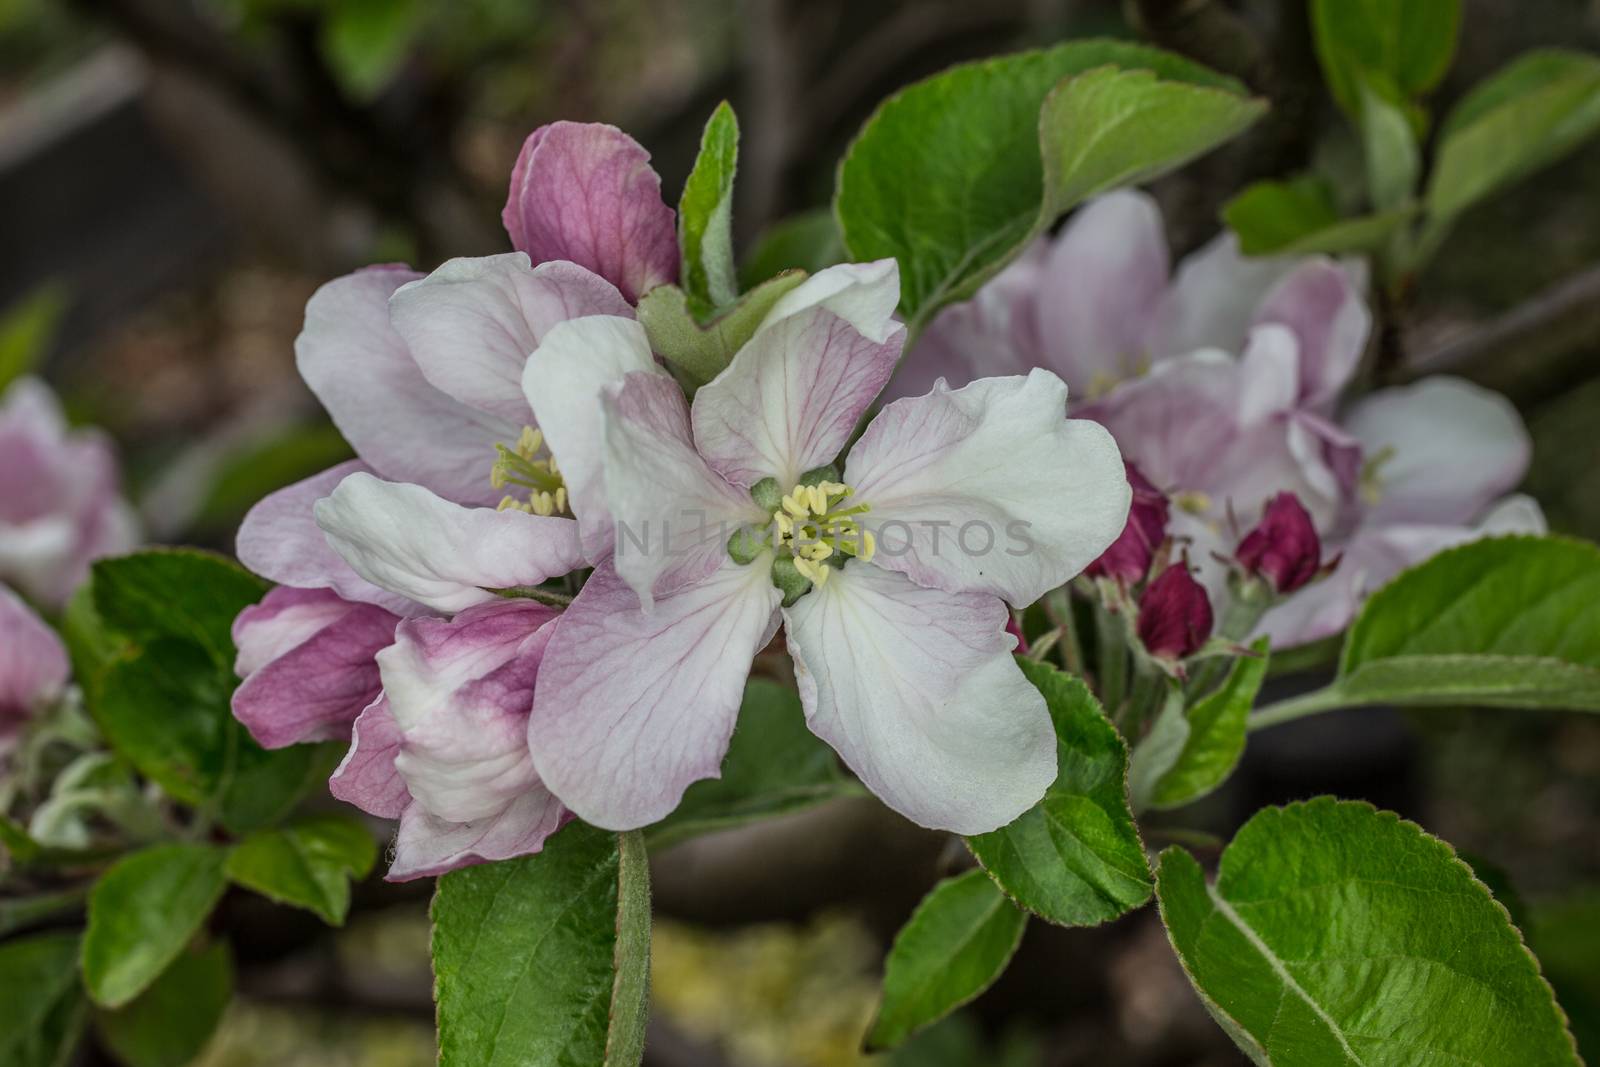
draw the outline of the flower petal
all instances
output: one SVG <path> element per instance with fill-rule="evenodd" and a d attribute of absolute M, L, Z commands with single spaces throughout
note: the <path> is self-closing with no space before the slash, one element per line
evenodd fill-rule
<path fill-rule="evenodd" d="M 294 345 L 300 373 L 360 457 L 385 478 L 414 482 L 460 503 L 494 504 L 500 495 L 488 482 L 497 442 L 514 440 L 521 425 L 483 413 L 448 396 L 429 383 L 390 322 L 388 304 L 392 292 L 421 275 L 406 268 L 384 267 L 366 269 L 325 283 L 307 303 L 305 324 Z"/>
<path fill-rule="evenodd" d="M 955 392 L 940 387 L 925 397 L 897 400 L 878 414 L 850 453 L 845 481 L 856 488 L 856 499 L 872 507 L 865 523 L 877 534 L 879 565 L 906 574 L 916 583 L 956 592 L 987 592 L 1023 607 L 1080 572 L 1118 537 L 1126 521 L 1132 496 L 1122 458 L 1110 434 L 1096 423 L 1065 418 L 1066 386 L 1053 373 L 1035 369 L 1027 377 L 985 378 Z"/>
<path fill-rule="evenodd" d="M 668 815 L 692 781 L 717 776 L 733 727 L 752 659 L 776 631 L 779 596 L 761 563 L 741 567 L 729 560 L 710 578 L 659 599 L 652 614 L 641 613 L 637 597 L 607 562 L 600 565 L 557 624 L 539 671 L 528 740 L 540 778 L 582 819 L 608 829 L 634 829 Z"/>
<path fill-rule="evenodd" d="M 1365 347 L 1373 320 L 1370 312 L 1347 270 L 1331 259 L 1316 257 L 1303 262 L 1269 292 L 1255 313 L 1254 325 L 1279 324 L 1291 330 L 1298 343 L 1300 366 L 1300 403 L 1310 407 L 1330 406 L 1354 373 Z"/>
<path fill-rule="evenodd" d="M 778 300 L 763 320 L 757 332 L 774 326 L 788 318 L 819 308 L 839 317 L 874 344 L 886 343 L 899 327 L 893 316 L 899 301 L 899 277 L 897 260 L 889 258 L 865 263 L 838 264 L 820 270 Z"/>
<path fill-rule="evenodd" d="M 522 379 L 525 395 L 537 418 L 551 452 L 560 465 L 572 512 L 578 520 L 587 561 L 595 564 L 611 552 L 615 533 L 604 490 L 604 423 L 600 398 L 604 387 L 621 382 L 629 373 L 642 372 L 666 376 L 654 359 L 642 326 L 631 319 L 613 316 L 594 316 L 561 323 L 551 329 L 527 362 Z"/>
<path fill-rule="evenodd" d="M 679 260 L 674 211 L 662 201 L 659 176 L 649 165 L 650 153 L 614 126 L 561 121 L 541 127 L 528 136 L 515 165 L 502 218 L 514 248 L 528 254 L 535 263 L 567 259 L 613 283 L 630 304 L 651 288 L 677 280 Z"/>
<path fill-rule="evenodd" d="M 387 699 L 381 695 L 353 722 L 350 749 L 329 780 L 330 794 L 380 818 L 399 818 L 410 803 L 410 792 L 394 764 L 404 737 L 390 710 Z"/>
<path fill-rule="evenodd" d="M 1238 353 L 1264 297 L 1293 269 L 1298 260 L 1288 257 L 1246 257 L 1240 252 L 1236 236 L 1230 231 L 1226 231 L 1181 262 L 1156 314 L 1150 346 L 1156 360 L 1208 348 Z"/>
<path fill-rule="evenodd" d="M 1052 245 L 1035 306 L 1044 359 L 1040 365 L 1059 374 L 1075 395 L 1087 397 L 1104 392 L 1111 384 L 1137 375 L 1150 361 L 1146 338 L 1156 309 L 1168 283 L 1169 255 L 1160 208 L 1147 193 L 1122 189 L 1095 199 L 1077 212 Z"/>
<path fill-rule="evenodd" d="M 66 651 L 58 636 L 9 588 L 0 584 L 0 753 L 6 748 L 8 739 L 20 724 L 61 692 L 71 674 Z"/>
<path fill-rule="evenodd" d="M 709 467 L 690 439 L 688 406 L 680 387 L 667 376 L 634 372 L 619 385 L 608 386 L 602 400 L 605 422 L 605 485 L 608 508 L 617 523 L 614 562 L 618 574 L 636 591 L 645 612 L 653 610 L 654 598 L 705 578 L 728 560 L 727 543 L 737 527 L 747 522 L 761 524 L 768 520 L 747 494 L 733 487 Z"/>
<path fill-rule="evenodd" d="M 953 593 L 917 586 L 903 576 L 869 565 L 851 564 L 784 611 L 788 644 L 810 729 L 833 747 L 865 784 L 891 807 L 919 825 L 966 834 L 988 832 L 1013 820 L 1041 798 L 1056 776 L 1056 740 L 1043 698 L 1024 678 L 1011 656 L 1016 640 L 1004 631 L 1008 614 L 1002 601 L 984 594 Z"/>
<path fill-rule="evenodd" d="M 525 793 L 495 815 L 469 823 L 453 823 L 428 814 L 419 803 L 411 803 L 402 814 L 394 848 L 396 852 L 385 880 L 395 882 L 437 876 L 462 867 L 540 852 L 546 839 L 566 822 L 566 811 L 557 799 L 546 790 L 537 787 Z"/>
<path fill-rule="evenodd" d="M 487 590 L 537 585 L 583 565 L 575 523 L 570 519 L 532 515 L 515 509 L 466 508 L 446 501 L 420 486 L 384 481 L 359 471 L 347 477 L 315 507 L 316 520 L 337 552 L 367 581 L 442 612 L 453 612 L 497 598 Z"/>
<path fill-rule="evenodd" d="M 451 619 L 412 619 L 400 624 L 393 644 L 377 655 L 384 693 L 405 740 L 395 763 L 416 802 L 432 815 L 453 822 L 472 822 L 492 816 L 521 794 L 540 785 L 527 748 L 527 719 L 532 704 L 534 681 L 556 611 L 531 600 L 500 600 L 463 611 Z"/>
<path fill-rule="evenodd" d="M 275 748 L 302 742 L 348 738 L 352 722 L 381 692 L 375 655 L 393 641 L 399 617 L 375 605 L 345 601 L 330 591 L 277 587 L 257 606 L 244 609 L 232 627 L 239 651 L 237 672 L 245 679 L 232 696 L 232 712 L 262 747 Z"/>
<path fill-rule="evenodd" d="M 882 343 L 874 343 L 840 317 L 814 307 L 761 329 L 736 355 L 728 367 L 696 394 L 693 406 L 694 442 L 711 467 L 733 484 L 746 488 L 766 477 L 775 477 L 785 493 L 807 471 L 833 461 L 849 440 L 861 418 L 895 370 L 904 336 L 903 328 L 893 324 Z"/>
<path fill-rule="evenodd" d="M 331 589 L 344 599 L 374 604 L 400 615 L 415 614 L 427 610 L 413 600 L 378 587 L 359 576 L 331 545 L 313 515 L 316 502 L 328 496 L 348 476 L 357 472 L 370 473 L 370 468 L 356 459 L 337 465 L 268 495 L 250 509 L 236 534 L 236 555 L 243 565 L 260 576 L 282 585 L 310 589 Z"/>
<path fill-rule="evenodd" d="M 582 267 L 566 262 L 550 262 L 533 269 L 522 252 L 494 256 L 452 259 L 421 280 L 402 286 L 389 301 L 391 321 L 429 383 L 455 399 L 517 427 L 533 421 L 523 388 L 523 367 L 546 333 L 559 322 L 587 315 L 632 316 L 632 310 L 613 285 Z"/>
<path fill-rule="evenodd" d="M 1345 420 L 1345 427 L 1359 440 L 1370 463 L 1374 463 L 1380 497 L 1371 512 L 1374 522 L 1467 523 L 1520 481 L 1531 459 L 1531 441 L 1517 411 L 1503 396 L 1458 378 L 1440 376 L 1371 394 L 1356 405 Z"/>

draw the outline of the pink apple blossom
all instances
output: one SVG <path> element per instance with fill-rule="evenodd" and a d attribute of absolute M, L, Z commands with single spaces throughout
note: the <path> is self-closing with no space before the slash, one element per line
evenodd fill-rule
<path fill-rule="evenodd" d="M 63 692 L 69 679 L 70 669 L 65 647 L 55 633 L 9 588 L 0 584 L 0 758 L 8 754 L 25 725 Z"/>

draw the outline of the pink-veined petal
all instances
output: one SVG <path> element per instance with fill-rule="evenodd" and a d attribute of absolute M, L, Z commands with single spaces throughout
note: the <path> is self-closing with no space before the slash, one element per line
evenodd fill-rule
<path fill-rule="evenodd" d="M 71 674 L 65 647 L 55 633 L 7 587 L 0 585 L 0 755 L 4 754 L 20 726 L 63 690 Z"/>
<path fill-rule="evenodd" d="M 359 471 L 347 477 L 315 507 L 316 520 L 337 552 L 367 581 L 442 612 L 454 612 L 497 598 L 487 590 L 537 585 L 583 565 L 576 525 L 571 519 L 533 515 L 514 509 L 467 508 L 446 501 L 420 486 L 384 481 Z"/>
<path fill-rule="evenodd" d="M 893 325 L 883 343 L 875 343 L 838 316 L 817 307 L 786 318 L 758 332 L 715 379 L 697 392 L 693 406 L 694 441 L 712 468 L 729 481 L 745 488 L 771 475 L 786 493 L 805 471 L 833 462 L 894 370 L 904 338 L 903 328 Z"/>
<path fill-rule="evenodd" d="M 1297 340 L 1300 366 L 1299 402 L 1310 407 L 1325 407 L 1333 403 L 1356 369 L 1368 338 L 1373 318 L 1349 271 L 1326 257 L 1316 257 L 1303 262 L 1269 292 L 1255 314 L 1255 325 L 1278 324 L 1290 330 Z"/>
<path fill-rule="evenodd" d="M 547 790 L 537 787 L 524 793 L 494 815 L 468 823 L 450 822 L 428 814 L 420 803 L 412 802 L 401 816 L 394 846 L 394 857 L 385 880 L 395 882 L 437 876 L 462 867 L 540 852 L 546 839 L 566 822 L 566 810 Z"/>
<path fill-rule="evenodd" d="M 710 578 L 658 600 L 652 614 L 641 613 L 637 596 L 606 562 L 598 566 L 574 603 L 563 612 L 540 667 L 528 740 L 539 776 L 581 819 L 607 829 L 632 829 L 657 821 L 672 811 L 691 782 L 719 775 L 753 656 L 776 632 L 780 596 L 761 562 L 741 567 L 729 560 Z"/>
<path fill-rule="evenodd" d="M 1240 252 L 1236 236 L 1230 231 L 1225 231 L 1203 247 L 1182 260 L 1152 322 L 1150 348 L 1156 360 L 1209 348 L 1238 353 L 1264 297 L 1295 267 L 1297 260 L 1290 257 L 1246 257 Z"/>
<path fill-rule="evenodd" d="M 849 263 L 830 266 L 809 277 L 777 301 L 763 320 L 758 333 L 793 316 L 820 309 L 838 317 L 874 344 L 887 343 L 900 328 L 893 316 L 899 301 L 899 277 L 897 260 L 890 258 L 864 263 Z"/>
<path fill-rule="evenodd" d="M 845 480 L 856 489 L 855 499 L 872 507 L 864 523 L 877 534 L 879 565 L 905 574 L 917 583 L 956 592 L 986 592 L 1022 607 L 1079 573 L 1116 539 L 1125 525 L 1132 496 L 1123 461 L 1112 436 L 1095 422 L 1065 418 L 1066 386 L 1051 372 L 1035 369 L 1027 377 L 983 378 L 960 390 L 937 389 L 925 397 L 900 399 L 882 409 L 849 454 Z"/>
<path fill-rule="evenodd" d="M 662 201 L 659 177 L 649 164 L 650 154 L 624 132 L 610 125 L 561 121 L 538 128 L 526 140 L 514 168 L 502 218 L 514 248 L 528 254 L 535 263 L 565 259 L 590 270 L 615 285 L 630 304 L 652 288 L 677 280 L 679 259 L 674 211 Z"/>
<path fill-rule="evenodd" d="M 1044 701 L 1013 661 L 1014 637 L 1004 632 L 1008 614 L 1003 603 L 992 596 L 924 588 L 895 573 L 858 563 L 849 565 L 784 611 L 787 639 L 810 729 L 834 748 L 865 784 L 891 807 L 919 825 L 966 834 L 987 832 L 1012 821 L 1042 797 L 1056 775 L 1056 738 Z"/>
<path fill-rule="evenodd" d="M 389 708 L 387 699 L 381 695 L 362 712 L 352 725 L 351 747 L 329 780 L 329 791 L 335 797 L 380 818 L 398 819 L 410 803 L 409 789 L 394 764 L 402 742 L 402 733 Z"/>
<path fill-rule="evenodd" d="M 543 336 L 559 322 L 588 315 L 632 316 L 632 310 L 613 285 L 592 272 L 569 262 L 549 262 L 533 268 L 523 252 L 450 260 L 424 278 L 401 287 L 389 301 L 391 321 L 429 383 L 455 399 L 516 427 L 533 421 L 523 387 L 523 367 Z"/>

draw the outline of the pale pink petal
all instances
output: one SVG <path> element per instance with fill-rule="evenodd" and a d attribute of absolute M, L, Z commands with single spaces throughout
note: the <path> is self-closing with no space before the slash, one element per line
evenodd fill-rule
<path fill-rule="evenodd" d="M 391 320 L 428 382 L 452 398 L 516 427 L 534 421 L 523 391 L 523 367 L 543 336 L 558 322 L 587 315 L 632 316 L 632 310 L 613 285 L 582 267 L 566 262 L 551 262 L 532 268 L 524 252 L 449 260 L 425 278 L 399 288 L 389 302 Z"/>
<path fill-rule="evenodd" d="M 836 315 L 816 308 L 787 317 L 761 331 L 738 352 L 728 367 L 696 394 L 693 406 L 694 442 L 711 467 L 733 484 L 746 488 L 768 476 L 776 478 L 783 493 L 788 491 L 806 471 L 833 462 L 853 434 L 861 418 L 893 373 L 905 334 L 896 324 L 883 343 L 874 343 Z"/>
<path fill-rule="evenodd" d="M 458 868 L 540 852 L 546 839 L 567 821 L 567 813 L 558 800 L 546 790 L 536 788 L 521 795 L 499 813 L 468 823 L 453 823 L 428 814 L 419 803 L 411 803 L 402 814 L 394 846 L 394 856 L 386 880 L 394 882 L 437 876 Z"/>
<path fill-rule="evenodd" d="M 761 331 L 793 316 L 820 309 L 838 317 L 874 344 L 887 343 L 900 328 L 893 316 L 899 301 L 899 277 L 897 261 L 891 258 L 864 263 L 840 264 L 824 268 L 781 297 L 762 321 Z"/>
<path fill-rule="evenodd" d="M 311 589 L 330 589 L 344 599 L 374 604 L 400 615 L 416 614 L 428 610 L 418 603 L 370 583 L 355 572 L 329 542 L 314 518 L 314 505 L 327 496 L 350 474 L 371 471 L 364 463 L 352 459 L 268 495 L 248 511 L 236 535 L 236 556 L 247 568 L 266 579 L 287 586 Z"/>
<path fill-rule="evenodd" d="M 66 650 L 57 635 L 7 587 L 0 585 L 0 756 L 5 753 L 20 727 L 64 689 L 70 674 Z"/>
<path fill-rule="evenodd" d="M 666 376 L 655 361 L 642 326 L 628 317 L 593 316 L 561 323 L 550 330 L 526 364 L 522 380 L 525 396 L 536 416 L 547 445 L 560 466 L 571 509 L 578 522 L 587 561 L 597 563 L 611 552 L 615 528 L 606 501 L 604 482 L 602 391 L 635 371 Z"/>
<path fill-rule="evenodd" d="M 382 267 L 359 271 L 324 284 L 307 303 L 305 324 L 294 346 L 300 373 L 360 457 L 385 478 L 419 483 L 447 498 L 462 503 L 494 504 L 502 494 L 488 483 L 497 442 L 514 440 L 521 426 L 462 404 L 429 384 L 390 321 L 388 301 L 395 289 L 421 276 L 406 268 Z"/>
<path fill-rule="evenodd" d="M 1278 324 L 1290 329 L 1298 342 L 1300 362 L 1300 403 L 1310 407 L 1331 406 L 1354 373 L 1366 345 L 1372 322 L 1371 313 L 1347 270 L 1329 258 L 1317 257 L 1305 260 L 1269 292 L 1253 317 L 1255 325 Z"/>
<path fill-rule="evenodd" d="M 608 564 L 602 563 L 558 623 L 541 665 L 529 727 L 529 744 L 540 777 L 581 819 L 608 829 L 633 829 L 656 821 L 672 811 L 691 782 L 719 775 L 753 656 L 776 632 L 780 594 L 770 583 L 768 568 L 758 563 L 741 567 L 729 560 L 709 579 L 657 600 L 653 614 L 642 614 L 636 595 Z"/>
<path fill-rule="evenodd" d="M 809 727 L 834 748 L 864 783 L 885 803 L 921 826 L 967 834 L 982 833 L 1007 824 L 1037 802 L 1057 775 L 1056 739 L 1043 698 L 1021 673 L 1012 656 L 1017 640 L 1005 631 L 1008 614 L 1002 601 L 984 594 L 952 593 L 917 586 L 899 574 L 853 562 L 784 611 L 787 638 Z"/>
<path fill-rule="evenodd" d="M 258 606 L 247 609 L 235 620 L 234 633 L 239 650 L 238 673 L 245 679 L 232 695 L 232 712 L 262 747 L 275 748 L 302 742 L 348 738 L 352 721 L 379 695 L 380 685 L 376 654 L 392 642 L 399 617 L 375 605 L 344 601 L 326 590 L 304 590 L 278 587 Z"/>
<path fill-rule="evenodd" d="M 395 763 L 413 798 L 430 814 L 452 822 L 472 822 L 495 814 L 519 795 L 539 785 L 527 747 L 527 725 L 539 663 L 550 634 L 547 624 L 557 616 L 553 609 L 528 599 L 509 599 L 470 608 L 451 619 L 412 619 L 401 624 L 393 644 L 377 655 L 384 693 L 405 740 Z"/>
<path fill-rule="evenodd" d="M 680 387 L 668 377 L 636 372 L 607 389 L 602 401 L 605 420 L 605 485 L 608 507 L 617 524 L 614 564 L 618 574 L 635 590 L 645 611 L 652 611 L 655 598 L 705 578 L 728 560 L 727 543 L 737 528 L 746 522 L 761 525 L 768 519 L 754 504 L 748 493 L 731 485 L 710 468 L 690 440 L 688 404 Z"/>
<path fill-rule="evenodd" d="M 592 271 L 616 286 L 631 304 L 653 287 L 677 281 L 679 259 L 674 212 L 662 201 L 659 177 L 649 165 L 649 153 L 619 129 L 608 125 L 561 121 L 538 128 L 527 138 L 515 166 L 502 218 L 514 248 L 528 254 L 535 263 L 565 259 Z"/>
<path fill-rule="evenodd" d="M 1154 312 L 1168 284 L 1169 254 L 1159 207 L 1147 193 L 1122 189 L 1093 200 L 1075 214 L 1052 245 L 1035 306 L 1044 359 L 1038 364 L 1064 378 L 1074 395 L 1089 397 L 1105 392 L 1112 384 L 1141 373 L 1152 361 L 1146 340 Z"/>
<path fill-rule="evenodd" d="M 1094 422 L 1065 418 L 1066 386 L 1053 373 L 1035 369 L 1027 377 L 983 378 L 955 392 L 940 387 L 926 397 L 901 399 L 883 408 L 851 451 L 844 480 L 856 489 L 854 500 L 871 507 L 863 522 L 876 533 L 879 566 L 902 572 L 919 584 L 957 592 L 982 592 L 1003 597 L 1020 608 L 1069 580 L 1100 555 L 1122 533 L 1132 497 L 1122 458 L 1110 434 Z"/>
<path fill-rule="evenodd" d="M 1208 348 L 1238 353 L 1264 297 L 1294 268 L 1298 260 L 1288 257 L 1247 257 L 1241 254 L 1235 234 L 1225 231 L 1202 248 L 1184 259 L 1179 265 L 1151 325 L 1149 347 L 1157 360 Z"/>
<path fill-rule="evenodd" d="M 1517 411 L 1503 396 L 1461 379 L 1441 376 L 1371 394 L 1358 403 L 1344 420 L 1345 427 L 1360 441 L 1374 472 L 1379 497 L 1372 511 L 1373 521 L 1385 523 L 1410 522 L 1444 524 L 1468 522 L 1521 480 L 1531 458 L 1531 441 Z"/>
<path fill-rule="evenodd" d="M 387 699 L 381 695 L 361 713 L 352 725 L 351 747 L 329 781 L 330 794 L 380 818 L 399 818 L 411 802 L 408 787 L 394 765 L 402 742 L 402 733 L 389 708 Z"/>
<path fill-rule="evenodd" d="M 335 549 L 367 581 L 447 614 L 497 598 L 490 590 L 537 585 L 553 577 L 559 577 L 582 565 L 576 525 L 571 519 L 534 515 L 515 509 L 466 508 L 442 499 L 420 486 L 384 481 L 359 471 L 347 477 L 315 507 L 316 520 Z"/>

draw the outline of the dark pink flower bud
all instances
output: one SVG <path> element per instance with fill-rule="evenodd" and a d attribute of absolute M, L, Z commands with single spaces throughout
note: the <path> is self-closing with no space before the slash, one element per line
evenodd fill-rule
<path fill-rule="evenodd" d="M 1005 628 L 1005 632 L 1014 636 L 1018 642 L 1014 652 L 1020 655 L 1026 655 L 1030 648 L 1016 617 L 1008 614 Z"/>
<path fill-rule="evenodd" d="M 1265 578 L 1279 594 L 1287 594 L 1304 586 L 1317 575 L 1321 562 L 1321 543 L 1311 517 L 1294 493 L 1285 491 L 1276 495 L 1266 506 L 1261 521 L 1239 543 L 1234 556 L 1246 574 Z"/>
<path fill-rule="evenodd" d="M 1126 475 L 1133 491 L 1132 501 L 1126 525 L 1116 541 L 1098 558 L 1085 569 L 1086 574 L 1096 577 L 1108 577 L 1130 584 L 1141 580 L 1148 571 L 1155 551 L 1164 538 L 1169 515 L 1169 506 L 1166 496 L 1144 477 L 1135 466 L 1125 460 Z"/>
<path fill-rule="evenodd" d="M 1162 659 L 1177 660 L 1191 655 L 1200 649 L 1210 636 L 1213 624 L 1213 614 L 1206 592 L 1189 571 L 1187 557 L 1167 568 L 1144 590 L 1140 598 L 1137 631 L 1140 640 L 1150 654 Z"/>

